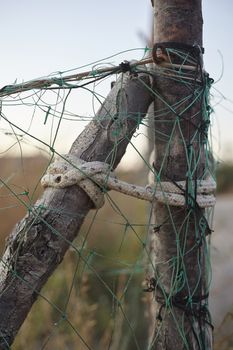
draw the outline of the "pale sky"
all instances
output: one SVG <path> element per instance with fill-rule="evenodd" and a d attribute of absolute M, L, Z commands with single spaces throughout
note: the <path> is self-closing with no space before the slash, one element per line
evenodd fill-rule
<path fill-rule="evenodd" d="M 1 38 L 0 88 L 15 81 L 20 82 L 48 75 L 54 72 L 65 71 L 105 58 L 124 50 L 141 48 L 110 59 L 106 59 L 105 62 L 118 64 L 125 59 L 142 58 L 145 44 L 138 33 L 142 32 L 149 37 L 151 26 L 151 13 L 152 9 L 150 0 L 101 0 L 97 1 L 89 0 L 39 0 L 12 0 L 6 1 L 0 0 L 1 8 L 1 20 L 0 24 Z M 204 43 L 205 51 L 204 60 L 206 69 L 216 81 L 221 78 L 214 86 L 212 92 L 214 96 L 215 112 L 213 116 L 215 152 L 221 160 L 233 159 L 233 140 L 232 136 L 233 124 L 233 100 L 231 83 L 233 79 L 233 72 L 232 68 L 233 54 L 230 40 L 233 36 L 233 25 L 232 21 L 233 5 L 232 0 L 203 0 L 204 32 Z M 32 118 L 32 111 L 21 110 L 20 106 L 15 107 L 9 106 L 3 111 L 9 119 L 27 129 L 35 136 L 49 138 L 51 123 L 45 126 L 42 119 L 38 120 L 36 115 Z M 67 151 L 78 133 L 79 126 L 84 126 L 81 122 L 74 124 L 64 122 L 56 144 L 60 152 Z M 74 106 L 77 100 L 77 109 L 72 112 L 91 116 L 92 108 L 85 95 L 80 99 L 77 93 L 73 99 Z M 2 142 L 0 149 L 1 153 L 5 148 L 6 138 L 1 136 Z M 0 119 L 0 130 L 6 131 L 7 125 Z M 225 98 L 220 98 L 219 90 Z M 14 142 L 12 137 L 10 143 Z"/>

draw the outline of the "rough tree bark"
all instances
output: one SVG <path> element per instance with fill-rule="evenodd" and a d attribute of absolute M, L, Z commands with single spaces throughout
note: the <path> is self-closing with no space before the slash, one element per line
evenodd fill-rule
<path fill-rule="evenodd" d="M 199 349 L 212 350 L 212 331 L 205 308 L 208 295 L 205 249 L 204 237 L 208 230 L 208 224 L 203 235 L 201 231 L 201 220 L 203 220 L 203 212 L 188 208 L 180 209 L 156 203 L 154 212 L 155 222 L 152 243 L 155 274 L 155 293 L 153 333 L 149 348 L 155 350 Z M 186 102 L 175 107 L 175 103 L 189 96 L 192 91 L 189 84 L 184 84 L 178 79 L 167 79 L 162 76 L 155 76 L 154 88 L 168 105 L 173 107 L 175 111 L 171 111 L 160 98 L 155 98 L 155 115 L 156 119 L 155 138 L 155 156 L 154 165 L 157 172 L 162 169 L 160 178 L 165 181 L 169 180 L 174 181 L 187 180 L 188 170 L 195 167 L 195 161 L 198 165 L 193 178 L 203 178 L 205 171 L 204 138 L 207 136 L 198 129 L 203 123 L 203 95 L 179 117 L 190 103 L 190 98 Z M 184 44 L 202 46 L 202 19 L 201 0 L 154 0 L 154 43 L 166 42 L 166 47 L 177 48 L 170 42 Z M 176 118 L 180 118 L 179 122 L 180 128 L 175 126 L 173 137 L 171 134 Z M 174 55 L 171 59 L 175 63 L 182 63 L 178 56 Z M 192 151 L 193 159 L 188 160 L 189 150 Z M 161 118 L 156 111 L 164 111 Z M 178 50 L 182 52 L 182 46 L 178 44 Z M 187 55 L 187 51 L 183 48 L 183 53 Z M 172 140 L 168 147 L 168 139 Z M 195 81 L 195 72 L 192 77 Z M 188 161 L 190 161 L 190 167 L 188 168 Z M 192 89 L 195 89 L 195 82 Z"/>
<path fill-rule="evenodd" d="M 26 216 L 15 228 L 8 239 L 5 251 L 0 265 L 0 349 L 8 349 L 36 299 L 41 289 L 63 258 L 71 242 L 76 237 L 85 217 L 93 205 L 88 196 L 77 185 L 64 189 L 57 189 L 49 188 L 45 190 L 42 196 L 30 210 Z M 111 91 L 95 117 L 76 140 L 71 147 L 70 153 L 87 161 L 99 160 L 107 162 L 115 168 L 124 154 L 129 141 L 141 120 L 146 114 L 148 108 L 152 101 L 152 97 L 147 86 L 150 85 L 148 76 L 140 73 L 138 77 L 126 73 L 115 85 Z M 120 130 L 120 133 L 115 132 Z"/>

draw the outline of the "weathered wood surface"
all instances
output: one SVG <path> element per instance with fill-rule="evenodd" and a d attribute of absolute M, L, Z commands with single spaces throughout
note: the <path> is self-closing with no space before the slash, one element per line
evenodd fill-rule
<path fill-rule="evenodd" d="M 200 215 L 194 212 L 190 213 L 187 209 L 172 208 L 156 203 L 154 212 L 155 225 L 160 228 L 151 233 L 152 237 L 151 242 L 152 259 L 154 263 L 156 283 L 160 286 L 155 291 L 155 302 L 153 306 L 154 317 L 152 321 L 154 330 L 152 337 L 150 350 L 174 350 L 181 349 L 198 350 L 202 349 L 208 350 L 212 349 L 212 329 L 204 319 L 205 315 L 198 311 L 197 316 L 193 316 L 185 301 L 201 298 L 193 302 L 196 310 L 200 309 L 206 301 L 201 299 L 207 292 L 208 277 L 206 271 L 206 248 L 203 237 L 200 237 L 199 221 Z M 188 167 L 187 147 L 202 121 L 202 97 L 196 103 L 184 113 L 180 119 L 180 128 L 175 126 L 173 137 L 171 135 L 175 119 L 191 102 L 190 100 L 174 108 L 176 114 L 170 110 L 161 99 L 155 98 L 155 111 L 163 111 L 162 117 L 156 116 L 155 126 L 155 167 L 158 171 L 163 163 L 161 180 L 180 181 L 186 179 Z M 202 22 L 201 0 L 154 0 L 154 43 L 169 42 L 175 42 L 202 46 Z M 174 106 L 177 102 L 190 95 L 192 91 L 190 87 L 177 81 L 156 76 L 154 88 L 169 106 Z M 203 134 L 199 133 L 200 138 L 194 136 L 193 150 L 193 158 L 199 163 L 196 173 L 197 178 L 201 178 L 204 173 L 206 161 L 204 155 Z M 170 297 L 167 301 L 171 306 L 164 305 L 166 298 L 163 293 Z M 170 145 L 168 148 L 168 141 L 171 137 Z M 180 306 L 175 305 L 176 299 Z M 188 214 L 189 218 L 185 221 Z"/>
<path fill-rule="evenodd" d="M 63 258 L 71 242 L 76 237 L 85 217 L 93 205 L 88 196 L 77 185 L 64 189 L 47 188 L 41 197 L 30 210 L 27 215 L 14 229 L 7 242 L 6 249 L 2 258 L 0 268 L 0 349 L 8 349 L 13 342 L 18 331 L 36 299 L 41 289 Z M 147 87 L 150 83 L 147 74 L 141 74 L 137 77 L 127 73 L 121 77 L 110 92 L 97 114 L 72 145 L 70 153 L 87 161 L 97 160 L 108 162 L 113 168 L 117 166 L 125 152 L 130 139 L 142 119 L 145 115 L 153 99 Z"/>

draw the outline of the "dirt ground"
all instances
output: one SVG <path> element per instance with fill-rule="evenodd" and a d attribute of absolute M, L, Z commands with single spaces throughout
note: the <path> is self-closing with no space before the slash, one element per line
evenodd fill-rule
<path fill-rule="evenodd" d="M 218 196 L 214 216 L 214 231 L 212 234 L 211 242 L 212 274 L 212 281 L 210 293 L 210 309 L 215 327 L 219 327 L 225 316 L 228 312 L 233 310 L 233 194 L 229 195 L 224 195 Z"/>

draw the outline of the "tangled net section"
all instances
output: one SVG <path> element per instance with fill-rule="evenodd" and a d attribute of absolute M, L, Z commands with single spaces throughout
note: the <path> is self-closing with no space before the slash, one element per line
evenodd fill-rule
<path fill-rule="evenodd" d="M 27 213 L 34 216 L 35 221 L 39 226 L 42 213 L 47 210 L 46 203 L 37 206 L 36 201 L 43 188 L 58 191 L 77 186 L 83 190 L 94 205 L 75 240 L 67 242 L 70 247 L 63 262 L 42 291 L 35 291 L 39 298 L 16 341 L 18 348 L 26 346 L 25 340 L 32 348 L 45 349 L 57 348 L 106 350 L 153 349 L 162 342 L 162 336 L 173 328 L 179 335 L 179 342 L 186 350 L 191 339 L 199 350 L 208 345 L 202 326 L 211 327 L 212 323 L 208 309 L 208 298 L 211 276 L 209 256 L 209 238 L 211 234 L 213 210 L 215 202 L 215 168 L 209 136 L 210 117 L 211 113 L 209 94 L 212 81 L 202 67 L 201 50 L 195 49 L 170 47 L 164 42 L 153 49 L 139 50 L 144 56 L 142 60 L 115 64 L 116 57 L 90 65 L 74 71 L 59 72 L 50 76 L 18 84 L 10 84 L 0 89 L 2 134 L 6 146 L 1 152 L 4 171 L 1 175 L 2 218 Z M 124 122 L 132 118 L 131 111 L 121 107 L 127 97 L 119 95 L 117 113 L 98 114 L 110 89 L 114 89 L 115 81 L 124 90 L 124 77 L 140 80 L 141 73 L 147 75 L 151 81 L 146 87 L 154 102 L 147 115 L 139 116 L 136 131 L 131 139 Z M 87 123 L 95 118 L 95 126 L 107 133 L 106 118 L 112 128 L 110 138 L 112 145 L 107 157 L 101 161 L 82 159 L 69 151 L 70 144 Z M 114 171 L 114 163 L 119 145 L 127 141 L 129 154 L 128 163 L 133 159 L 130 171 L 124 171 L 123 166 Z M 161 84 L 183 90 L 174 100 L 166 93 L 161 93 Z M 58 207 L 54 214 L 59 218 L 62 214 L 72 219 L 70 212 Z M 182 153 L 181 178 L 177 175 L 180 159 L 174 160 L 174 153 Z M 52 233 L 64 237 L 64 232 L 57 232 L 53 227 L 53 223 L 47 222 Z M 9 233 L 12 223 L 2 229 L 6 238 Z M 17 275 L 17 265 L 13 275 L 24 283 L 24 276 Z M 85 147 L 90 148 L 91 142 L 86 135 Z M 151 151 L 155 146 L 155 155 L 151 155 Z"/>

